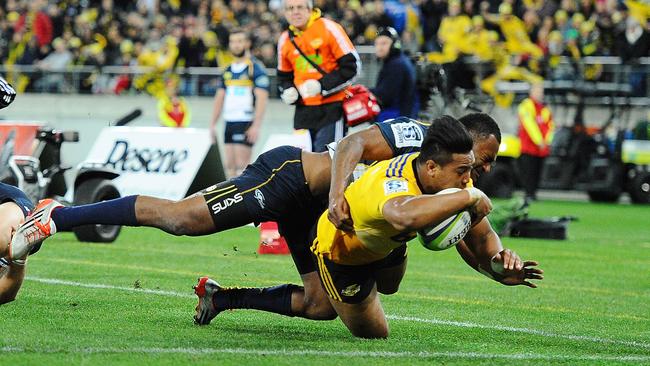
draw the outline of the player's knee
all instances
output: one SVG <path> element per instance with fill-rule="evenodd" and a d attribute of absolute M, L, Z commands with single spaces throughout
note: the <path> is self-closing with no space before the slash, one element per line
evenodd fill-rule
<path fill-rule="evenodd" d="M 168 214 L 160 216 L 164 223 L 164 230 L 173 235 L 180 236 L 193 234 L 193 229 L 195 225 L 194 219 L 192 215 L 183 211 L 181 201 L 171 201 L 164 205 L 167 207 L 161 207 L 162 211 Z M 177 215 L 168 213 L 183 213 Z"/>
<path fill-rule="evenodd" d="M 387 325 L 385 326 L 374 327 L 371 329 L 365 327 L 356 329 L 351 329 L 352 334 L 356 337 L 360 338 L 371 339 L 384 339 L 388 338 L 389 334 L 389 329 Z"/>
<path fill-rule="evenodd" d="M 333 320 L 337 318 L 337 313 L 332 307 L 326 299 L 326 303 L 311 301 L 305 301 L 303 310 L 306 318 L 314 320 Z"/>

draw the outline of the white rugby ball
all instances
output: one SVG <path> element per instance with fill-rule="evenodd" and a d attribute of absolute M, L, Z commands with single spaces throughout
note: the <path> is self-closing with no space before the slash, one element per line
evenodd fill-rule
<path fill-rule="evenodd" d="M 440 223 L 423 228 L 418 231 L 418 237 L 420 242 L 425 248 L 436 251 L 445 250 L 455 245 L 465 237 L 471 226 L 471 217 L 468 211 L 462 211 L 446 219 Z M 458 192 L 461 189 L 455 188 L 448 188 L 436 193 L 436 195 L 447 194 Z"/>

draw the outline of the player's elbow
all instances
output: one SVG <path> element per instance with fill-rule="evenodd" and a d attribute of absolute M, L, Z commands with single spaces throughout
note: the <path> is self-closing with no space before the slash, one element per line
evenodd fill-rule
<path fill-rule="evenodd" d="M 391 212 L 388 216 L 385 213 L 385 218 L 396 230 L 401 232 L 406 231 L 414 231 L 418 229 L 418 221 L 416 216 L 409 212 L 398 208 Z"/>
<path fill-rule="evenodd" d="M 364 140 L 360 133 L 354 133 L 345 137 L 339 141 L 336 148 L 339 154 L 349 154 L 352 152 L 356 152 L 363 157 L 364 148 L 365 148 L 364 144 Z"/>

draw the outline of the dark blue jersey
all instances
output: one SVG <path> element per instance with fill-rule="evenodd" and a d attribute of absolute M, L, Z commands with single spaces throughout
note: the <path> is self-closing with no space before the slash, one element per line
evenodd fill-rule
<path fill-rule="evenodd" d="M 395 156 L 413 152 L 419 151 L 427 131 L 430 125 L 407 117 L 399 117 L 392 119 L 386 120 L 382 122 L 375 123 L 391 148 Z"/>
<path fill-rule="evenodd" d="M 14 202 L 20 207 L 26 217 L 32 209 L 33 210 L 34 206 L 33 202 L 26 196 L 26 194 L 16 187 L 14 186 L 3 183 L 0 183 L 0 203 L 10 202 Z"/>

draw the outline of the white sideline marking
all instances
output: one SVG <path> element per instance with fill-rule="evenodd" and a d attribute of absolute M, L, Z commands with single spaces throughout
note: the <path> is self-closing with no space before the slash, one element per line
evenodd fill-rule
<path fill-rule="evenodd" d="M 41 349 L 37 351 L 14 347 L 1 347 L 0 351 L 16 353 L 50 353 L 69 352 L 88 354 L 108 353 L 173 354 L 191 354 L 196 355 L 227 354 L 263 355 L 296 356 L 318 356 L 361 357 L 406 358 L 451 358 L 530 360 L 561 360 L 568 361 L 572 360 L 603 361 L 636 361 L 641 362 L 650 361 L 650 356 L 637 355 L 619 356 L 595 355 L 576 356 L 570 355 L 547 355 L 530 353 L 516 354 L 495 354 L 471 352 L 425 352 L 355 351 L 332 351 L 267 349 L 225 348 L 221 349 L 213 348 L 97 348 L 55 349 Z"/>
<path fill-rule="evenodd" d="M 26 279 L 37 282 L 49 284 L 62 285 L 98 289 L 113 289 L 131 292 L 152 294 L 188 298 L 195 298 L 195 295 L 187 293 L 182 293 L 171 291 L 138 288 L 118 286 L 99 284 L 90 284 L 70 281 L 27 276 Z"/>
<path fill-rule="evenodd" d="M 470 328 L 489 329 L 537 335 L 544 337 L 553 337 L 581 341 L 588 341 L 592 342 L 622 345 L 648 349 L 650 349 L 650 344 L 636 341 L 628 341 L 609 339 L 597 337 L 558 334 L 529 328 L 521 328 L 493 325 L 484 325 L 475 323 L 454 321 L 435 319 L 426 319 L 395 315 L 386 315 L 386 319 L 409 321 L 421 322 L 433 324 Z"/>
<path fill-rule="evenodd" d="M 628 341 L 587 336 L 559 334 L 535 329 L 511 327 L 494 325 L 485 325 L 468 322 L 464 322 L 436 319 L 428 319 L 388 314 L 385 318 L 400 321 L 407 321 L 467 328 L 490 329 L 496 330 L 530 334 L 544 337 L 555 338 L 560 338 L 578 341 L 586 341 L 598 343 L 611 344 L 629 346 L 645 349 L 650 349 L 650 343 L 634 341 Z M 98 289 L 109 289 L 120 290 L 130 292 L 151 294 L 184 298 L 196 298 L 193 294 L 171 291 L 147 289 L 141 289 L 129 287 L 100 284 L 90 284 L 64 280 L 43 278 L 28 276 L 25 279 L 37 282 L 49 284 L 62 285 Z M 650 360 L 650 355 L 647 359 Z"/>

